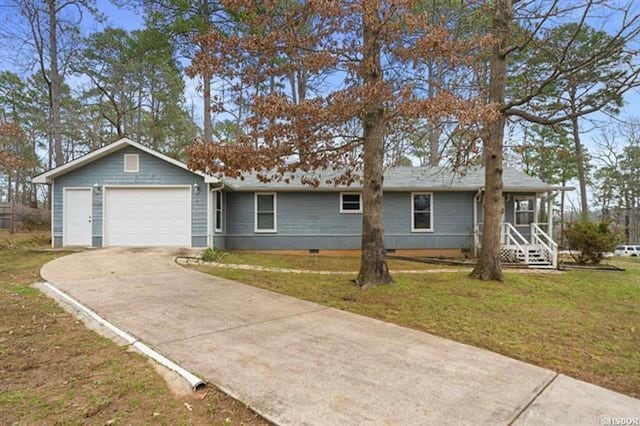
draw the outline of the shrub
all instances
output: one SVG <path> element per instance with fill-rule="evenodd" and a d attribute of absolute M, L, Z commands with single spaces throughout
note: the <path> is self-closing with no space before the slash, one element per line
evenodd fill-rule
<path fill-rule="evenodd" d="M 221 260 L 221 259 L 228 253 L 223 250 L 215 249 L 209 247 L 205 249 L 201 256 L 201 259 L 206 262 L 213 262 Z"/>
<path fill-rule="evenodd" d="M 607 221 L 599 222 L 595 222 L 587 220 L 581 220 L 569 224 L 564 232 L 569 248 L 578 252 L 571 255 L 578 264 L 592 263 L 596 264 L 600 263 L 603 258 L 604 253 L 613 251 L 617 245 L 621 243 L 623 239 L 622 235 Z"/>

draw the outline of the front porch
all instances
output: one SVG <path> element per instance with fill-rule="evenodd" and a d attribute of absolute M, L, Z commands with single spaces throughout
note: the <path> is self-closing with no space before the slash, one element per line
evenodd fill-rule
<path fill-rule="evenodd" d="M 504 204 L 503 223 L 501 229 L 501 261 L 505 263 L 518 264 L 523 264 L 533 268 L 541 268 L 554 269 L 558 267 L 558 245 L 552 238 L 553 228 L 552 191 L 542 193 L 505 193 Z M 477 193 L 474 214 L 474 254 L 478 255 L 481 245 L 483 224 L 481 220 L 482 212 L 483 193 Z"/>

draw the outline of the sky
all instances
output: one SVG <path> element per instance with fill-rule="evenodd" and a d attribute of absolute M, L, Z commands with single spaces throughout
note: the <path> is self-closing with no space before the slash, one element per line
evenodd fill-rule
<path fill-rule="evenodd" d="M 98 9 L 104 13 L 107 18 L 105 24 L 100 24 L 91 19 L 87 19 L 83 25 L 83 31 L 88 33 L 99 30 L 101 27 L 110 26 L 124 29 L 129 31 L 144 28 L 144 21 L 142 15 L 133 10 L 120 8 L 115 5 L 109 0 L 97 0 Z M 595 149 L 595 140 L 599 137 L 601 129 L 597 126 L 604 122 L 608 122 L 610 119 L 602 114 L 594 114 L 591 118 L 595 121 L 595 125 L 590 123 L 585 123 L 584 127 L 583 142 L 589 149 Z M 618 118 L 623 120 L 640 116 L 639 105 L 640 107 L 640 90 L 636 89 L 626 95 L 626 104 Z M 202 95 L 197 89 L 197 81 L 189 78 L 185 77 L 186 89 L 185 97 L 188 107 L 191 107 L 191 102 L 194 102 L 196 114 L 202 110 Z M 604 21 L 602 28 L 606 30 L 612 30 L 619 23 L 611 21 Z M 199 116 L 200 121 L 203 118 Z"/>
<path fill-rule="evenodd" d="M 82 34 L 86 35 L 103 29 L 107 27 L 115 27 L 130 31 L 144 28 L 144 19 L 140 12 L 129 8 L 121 8 L 117 6 L 110 0 L 96 0 L 96 6 L 106 17 L 105 22 L 98 22 L 89 14 L 85 14 L 81 27 Z M 197 89 L 198 81 L 185 77 L 186 92 L 185 93 L 186 105 L 190 110 L 193 102 L 193 108 L 198 115 L 196 118 L 201 122 L 202 100 L 202 95 Z M 623 120 L 640 116 L 638 109 L 640 105 L 640 90 L 636 89 L 627 94 L 626 103 L 619 118 Z M 585 123 L 584 128 L 583 141 L 588 149 L 595 149 L 594 140 L 598 138 L 600 132 L 600 128 L 590 123 Z M 3 56 L 4 64 L 0 64 L 0 69 L 10 69 L 16 72 L 20 71 Z M 604 20 L 602 25 L 591 23 L 611 31 L 618 23 Z M 7 9 L 1 7 L 2 3 L 9 0 L 0 0 L 0 22 L 12 18 L 2 15 L 8 13 Z M 602 114 L 594 114 L 591 118 L 596 120 L 597 124 L 610 120 Z M 82 79 L 72 77 L 67 80 L 71 85 L 83 83 Z M 189 63 L 183 63 L 185 67 Z"/>
<path fill-rule="evenodd" d="M 128 8 L 117 7 L 111 0 L 96 0 L 96 8 L 103 13 L 105 18 L 104 22 L 98 22 L 91 14 L 85 13 L 81 25 L 81 34 L 85 36 L 102 30 L 107 27 L 112 27 L 132 31 L 144 28 L 144 20 L 141 12 Z M 202 110 L 202 96 L 197 89 L 198 80 L 185 77 L 185 98 L 187 102 L 187 107 L 190 108 L 193 101 L 197 119 L 201 121 L 203 116 L 199 114 Z M 10 70 L 18 74 L 30 74 L 31 72 L 25 71 L 23 64 L 16 64 L 16 59 L 20 54 L 20 49 L 17 48 L 13 51 L 0 52 L 0 70 Z M 15 22 L 11 8 L 2 7 L 7 0 L 0 0 L 0 24 Z M 64 81 L 72 87 L 83 84 L 85 80 L 76 76 L 68 76 Z M 182 65 L 187 66 L 188 62 Z"/>
<path fill-rule="evenodd" d="M 88 20 L 83 26 L 83 31 L 88 33 L 98 31 L 103 28 L 108 27 L 120 28 L 129 31 L 139 30 L 144 28 L 144 19 L 140 12 L 126 8 L 120 8 L 115 5 L 109 0 L 97 0 L 97 8 L 103 12 L 107 20 L 103 23 L 98 23 L 92 18 Z M 198 80 L 189 78 L 184 75 L 186 107 L 190 109 L 193 101 L 196 119 L 202 121 L 202 113 L 203 108 L 202 95 L 197 89 Z M 189 65 L 185 62 L 183 66 Z"/>

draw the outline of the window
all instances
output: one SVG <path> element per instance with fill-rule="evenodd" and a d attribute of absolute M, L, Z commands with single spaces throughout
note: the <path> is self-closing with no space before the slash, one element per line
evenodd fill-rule
<path fill-rule="evenodd" d="M 135 173 L 139 172 L 139 155 L 137 154 L 124 154 L 124 172 L 127 173 Z"/>
<path fill-rule="evenodd" d="M 412 232 L 431 232 L 433 229 L 433 212 L 432 193 L 412 193 L 412 203 L 411 207 L 412 221 Z"/>
<path fill-rule="evenodd" d="M 362 213 L 361 193 L 340 193 L 340 213 Z"/>
<path fill-rule="evenodd" d="M 527 226 L 535 222 L 535 216 L 536 200 L 535 196 L 515 196 L 514 199 L 515 206 L 514 210 L 515 218 L 515 226 Z"/>
<path fill-rule="evenodd" d="M 275 193 L 255 193 L 255 232 L 276 232 L 277 226 L 277 202 Z"/>
<path fill-rule="evenodd" d="M 222 191 L 214 191 L 215 197 L 215 217 L 214 221 L 215 231 L 220 232 L 222 231 Z"/>

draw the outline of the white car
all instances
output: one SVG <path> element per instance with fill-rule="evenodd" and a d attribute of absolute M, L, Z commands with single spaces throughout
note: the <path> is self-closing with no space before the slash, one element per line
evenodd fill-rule
<path fill-rule="evenodd" d="M 635 257 L 640 257 L 640 245 L 622 245 L 616 247 L 615 252 L 614 252 L 616 256 Z"/>

